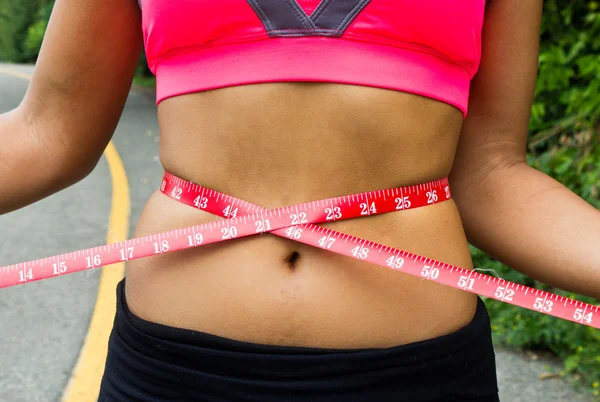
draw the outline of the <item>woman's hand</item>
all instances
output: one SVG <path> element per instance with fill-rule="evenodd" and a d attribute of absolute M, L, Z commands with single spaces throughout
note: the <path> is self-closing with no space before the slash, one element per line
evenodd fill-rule
<path fill-rule="evenodd" d="M 483 33 L 483 57 L 480 69 L 472 84 L 469 107 L 469 114 L 464 123 L 451 176 L 452 189 L 470 242 L 511 267 L 529 276 L 562 289 L 600 298 L 600 213 L 557 181 L 528 166 L 526 162 L 526 146 L 530 113 L 534 93 L 538 62 L 539 40 L 542 9 L 542 0 L 519 2 L 508 0 L 491 0 L 487 9 Z"/>
<path fill-rule="evenodd" d="M 33 78 L 23 101 L 15 111 L 0 115 L 0 214 L 22 207 L 54 193 L 82 179 L 95 167 L 116 127 L 126 100 L 141 50 L 141 14 L 136 0 L 57 0 L 46 33 Z"/>

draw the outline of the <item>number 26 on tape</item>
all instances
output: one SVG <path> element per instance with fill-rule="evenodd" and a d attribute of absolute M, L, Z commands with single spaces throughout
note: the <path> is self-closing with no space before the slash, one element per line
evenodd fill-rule
<path fill-rule="evenodd" d="M 427 202 L 428 204 L 432 204 L 438 201 L 438 196 L 436 190 L 431 190 L 433 191 L 429 191 L 426 193 L 427 197 Z"/>

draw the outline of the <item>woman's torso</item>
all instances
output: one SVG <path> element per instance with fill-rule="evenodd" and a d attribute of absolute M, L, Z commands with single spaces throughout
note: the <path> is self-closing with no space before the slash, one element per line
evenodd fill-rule
<path fill-rule="evenodd" d="M 466 109 L 469 81 L 478 67 L 484 0 L 323 0 L 220 0 L 183 0 L 176 2 L 141 0 L 146 55 L 158 82 L 161 163 L 169 173 L 270 209 L 323 198 L 426 182 L 448 176 Z M 131 262 L 128 267 L 126 295 L 132 312 L 147 320 L 256 343 L 341 348 L 391 346 L 426 339 L 454 331 L 470 322 L 476 307 L 474 295 L 267 234 Z M 448 201 L 433 206 L 324 225 L 336 230 L 471 269 L 469 250 L 455 203 Z M 138 223 L 136 237 L 218 219 L 157 192 L 151 197 Z"/>
<path fill-rule="evenodd" d="M 384 89 L 328 83 L 271 83 L 224 88 L 166 99 L 159 105 L 160 155 L 164 168 L 175 175 L 262 206 L 272 208 L 340 195 L 420 183 L 447 176 L 451 167 L 463 117 L 460 110 L 445 103 L 415 95 Z M 384 347 L 413 342 L 449 333 L 466 325 L 475 313 L 475 295 L 271 235 L 261 235 L 130 262 L 127 271 L 127 298 L 132 312 L 142 318 L 172 326 L 193 329 L 229 338 L 257 343 L 338 348 Z M 452 200 L 423 208 L 326 224 L 329 228 L 467 268 L 472 268 L 467 242 L 455 204 Z M 158 191 L 149 199 L 134 235 L 139 236 L 221 219 L 172 200 Z M 293 265 L 287 260 L 296 251 L 300 255 Z"/>

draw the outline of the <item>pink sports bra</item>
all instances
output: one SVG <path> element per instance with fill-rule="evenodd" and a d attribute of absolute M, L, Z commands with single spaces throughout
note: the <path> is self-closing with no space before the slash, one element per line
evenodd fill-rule
<path fill-rule="evenodd" d="M 426 96 L 456 106 L 466 117 L 470 82 L 479 65 L 481 54 L 481 32 L 486 0 L 141 0 L 144 40 L 149 67 L 157 78 L 157 104 L 167 98 L 183 94 L 231 86 L 256 83 L 290 81 L 334 82 L 390 89 Z"/>

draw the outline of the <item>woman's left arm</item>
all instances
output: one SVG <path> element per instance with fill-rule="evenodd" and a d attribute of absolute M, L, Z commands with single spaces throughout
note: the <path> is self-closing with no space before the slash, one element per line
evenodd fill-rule
<path fill-rule="evenodd" d="M 455 161 L 450 178 L 454 197 L 457 203 L 469 241 L 474 245 L 511 267 L 531 277 L 559 288 L 600 299 L 600 212 L 552 178 L 528 166 L 526 162 L 526 146 L 530 113 L 534 92 L 538 61 L 542 0 L 531 0 L 520 2 L 508 0 L 490 0 L 487 7 L 482 40 L 482 61 L 478 72 L 472 83 L 469 105 L 469 114 L 464 123 Z"/>

